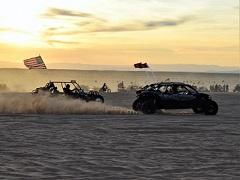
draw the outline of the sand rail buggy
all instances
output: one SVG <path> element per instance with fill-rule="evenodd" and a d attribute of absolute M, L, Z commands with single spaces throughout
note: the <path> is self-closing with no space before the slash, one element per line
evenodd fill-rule
<path fill-rule="evenodd" d="M 51 81 L 49 82 L 43 87 L 36 88 L 36 89 L 32 91 L 32 94 L 49 94 L 53 96 L 62 95 L 63 95 L 77 99 L 80 99 L 86 101 L 86 102 L 93 101 L 104 103 L 104 98 L 96 91 L 91 91 L 85 92 L 75 80 L 70 80 L 72 81 Z"/>
<path fill-rule="evenodd" d="M 210 96 L 204 93 L 200 93 L 196 90 L 190 85 L 178 82 L 160 82 L 162 83 L 157 83 L 146 86 L 136 92 L 138 98 L 133 102 L 132 106 L 133 110 L 142 112 L 145 114 L 151 114 L 155 113 L 157 109 L 187 109 L 191 108 L 195 113 L 203 113 L 207 115 L 216 115 L 218 111 L 218 106 L 216 102 L 212 100 Z"/>

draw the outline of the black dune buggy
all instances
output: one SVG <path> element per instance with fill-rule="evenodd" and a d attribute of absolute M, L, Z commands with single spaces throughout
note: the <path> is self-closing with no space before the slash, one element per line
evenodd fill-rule
<path fill-rule="evenodd" d="M 218 106 L 216 102 L 212 100 L 210 96 L 204 93 L 200 93 L 191 86 L 190 85 L 178 82 L 160 82 L 162 83 L 157 83 L 146 86 L 136 92 L 138 98 L 134 101 L 132 106 L 133 110 L 142 112 L 145 114 L 151 114 L 155 113 L 159 109 L 187 109 L 191 108 L 195 113 L 203 113 L 207 115 L 216 115 L 218 111 Z"/>
<path fill-rule="evenodd" d="M 32 94 L 49 94 L 53 96 L 59 95 L 63 95 L 77 99 L 85 100 L 86 102 L 93 101 L 104 103 L 104 98 L 96 91 L 91 91 L 85 92 L 75 80 L 70 80 L 72 81 L 51 81 L 49 82 L 43 87 L 36 88 L 36 89 L 32 91 Z"/>

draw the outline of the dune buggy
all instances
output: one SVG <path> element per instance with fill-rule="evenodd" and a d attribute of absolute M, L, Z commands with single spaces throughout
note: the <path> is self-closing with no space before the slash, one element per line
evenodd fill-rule
<path fill-rule="evenodd" d="M 204 93 L 200 93 L 196 90 L 190 85 L 184 83 L 176 82 L 160 82 L 162 83 L 157 83 L 145 86 L 137 92 L 137 99 L 134 101 L 132 106 L 133 110 L 142 112 L 145 114 L 151 114 L 155 113 L 159 109 L 187 109 L 191 108 L 195 113 L 204 113 L 207 115 L 213 115 L 217 114 L 218 110 L 218 106 L 216 102 L 212 100 L 210 96 Z"/>
<path fill-rule="evenodd" d="M 72 81 L 52 81 L 48 82 L 45 86 L 37 88 L 31 92 L 33 93 L 31 94 L 49 94 L 53 96 L 59 95 L 63 95 L 77 99 L 85 100 L 86 102 L 93 101 L 104 103 L 104 98 L 96 91 L 91 91 L 85 92 L 75 80 L 70 80 Z"/>

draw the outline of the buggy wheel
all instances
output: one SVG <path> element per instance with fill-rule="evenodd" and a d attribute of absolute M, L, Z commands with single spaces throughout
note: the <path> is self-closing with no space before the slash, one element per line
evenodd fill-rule
<path fill-rule="evenodd" d="M 216 115 L 218 111 L 218 106 L 216 102 L 214 101 L 207 101 L 204 108 L 205 115 Z"/>
<path fill-rule="evenodd" d="M 105 103 L 104 102 L 104 98 L 102 96 L 98 96 L 95 98 L 95 102 Z"/>
<path fill-rule="evenodd" d="M 132 105 L 132 109 L 135 111 L 137 111 L 141 110 L 141 103 L 140 99 L 136 99 L 133 103 Z"/>
<path fill-rule="evenodd" d="M 144 102 L 142 105 L 141 111 L 145 114 L 154 114 L 156 112 L 156 108 L 153 101 L 146 101 L 148 102 Z"/>

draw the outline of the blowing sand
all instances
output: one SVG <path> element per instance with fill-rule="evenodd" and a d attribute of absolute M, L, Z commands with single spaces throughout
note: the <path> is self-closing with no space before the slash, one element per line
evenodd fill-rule
<path fill-rule="evenodd" d="M 100 103 L 96 102 L 88 102 L 82 101 L 78 99 L 67 98 L 66 96 L 56 96 L 40 95 L 42 96 L 37 95 L 33 95 L 29 93 L 4 93 L 0 95 L 0 114 L 63 114 L 61 115 L 68 114 L 107 114 L 137 114 L 133 110 L 118 106 L 114 106 Z"/>
<path fill-rule="evenodd" d="M 217 179 L 240 179 L 240 173 L 240 94 L 212 94 L 213 98 L 219 103 L 219 113 L 215 116 L 196 115 L 190 110 L 183 110 L 165 111 L 155 115 L 129 114 L 131 105 L 135 95 L 131 93 L 113 93 L 105 95 L 106 103 L 103 108 L 98 105 L 75 102 L 73 107 L 79 106 L 88 110 L 72 110 L 72 104 L 63 108 L 61 103 L 66 104 L 67 99 L 61 99 L 58 103 L 53 99 L 49 102 L 44 98 L 34 107 L 28 107 L 36 100 L 28 95 L 5 94 L 0 96 L 0 138 L 0 179 L 117 179 Z M 22 103 L 17 99 L 24 96 Z M 23 104 L 19 109 L 18 103 Z M 42 105 L 49 107 L 44 109 Z M 64 109 L 63 113 L 58 114 Z"/>

